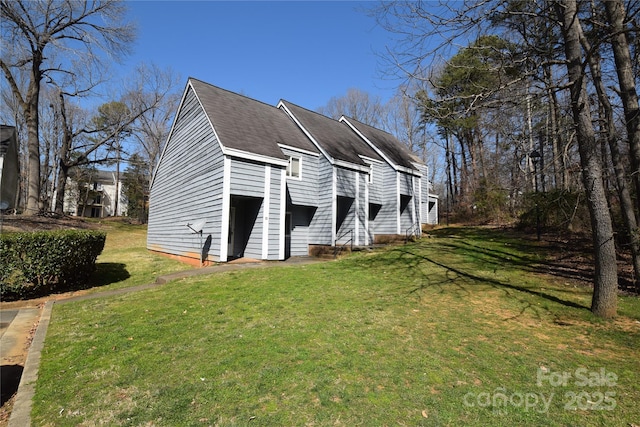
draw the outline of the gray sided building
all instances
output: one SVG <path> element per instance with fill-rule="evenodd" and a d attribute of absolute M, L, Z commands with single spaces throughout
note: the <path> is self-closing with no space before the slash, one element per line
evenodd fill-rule
<path fill-rule="evenodd" d="M 224 262 L 241 257 L 265 260 L 282 260 L 292 256 L 308 256 L 310 245 L 337 245 L 351 239 L 355 245 L 373 244 L 376 234 L 402 234 L 409 227 L 420 227 L 421 179 L 427 177 L 412 162 L 417 160 L 404 150 L 402 163 L 398 165 L 375 146 L 377 140 L 369 141 L 354 126 L 362 125 L 347 119 L 336 121 L 283 100 L 275 107 L 194 79 L 189 79 L 168 138 L 151 183 L 147 249 L 197 262 Z"/>

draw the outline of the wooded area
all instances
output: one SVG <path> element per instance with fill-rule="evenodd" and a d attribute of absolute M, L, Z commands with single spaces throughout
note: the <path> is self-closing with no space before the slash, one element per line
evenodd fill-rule
<path fill-rule="evenodd" d="M 559 1 L 409 2 L 384 2 L 372 12 L 382 26 L 401 36 L 400 42 L 389 50 L 388 59 L 393 69 L 399 68 L 407 78 L 423 84 L 415 94 L 423 124 L 434 128 L 444 142 L 446 176 L 444 189 L 447 209 L 458 218 L 535 218 L 545 226 L 571 230 L 582 206 L 588 210 L 590 221 L 584 228 L 592 235 L 595 259 L 594 297 L 591 310 L 604 317 L 615 316 L 617 284 L 616 250 L 631 253 L 636 285 L 640 285 L 639 235 L 638 231 L 640 175 L 640 114 L 638 108 L 637 84 L 640 76 L 638 26 L 639 1 L 590 1 Z"/>
<path fill-rule="evenodd" d="M 332 99 L 319 112 L 337 118 L 343 114 L 391 132 L 426 161 L 441 203 L 440 218 L 454 221 L 516 223 L 549 231 L 588 232 L 593 238 L 595 261 L 593 312 L 606 318 L 616 315 L 617 253 L 631 254 L 636 287 L 640 292 L 640 117 L 637 88 L 640 77 L 639 1 L 635 0 L 582 1 L 572 0 L 509 1 L 398 1 L 377 3 L 366 12 L 391 34 L 388 50 L 380 53 L 389 75 L 400 79 L 396 96 L 386 103 L 357 89 Z M 120 173 L 120 162 L 127 163 L 127 191 L 134 203 L 133 215 L 144 217 L 144 186 L 156 163 L 176 109 L 176 78 L 171 71 L 148 65 L 141 67 L 123 83 L 116 83 L 107 73 L 106 61 L 125 57 L 135 37 L 135 29 L 127 20 L 126 4 L 111 0 L 81 2 L 1 0 L 2 30 L 2 122 L 16 126 L 22 145 L 22 213 L 61 212 L 68 175 L 81 182 L 96 164 L 110 164 Z M 107 94 L 108 101 L 94 107 L 86 106 L 96 93 Z"/>

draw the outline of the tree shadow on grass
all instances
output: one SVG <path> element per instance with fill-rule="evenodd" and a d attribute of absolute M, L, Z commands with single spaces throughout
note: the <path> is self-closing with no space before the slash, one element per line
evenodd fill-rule
<path fill-rule="evenodd" d="M 493 229 L 463 228 L 437 230 L 441 233 L 434 233 L 437 238 L 450 238 L 450 242 L 443 245 L 456 249 L 464 250 L 466 255 L 484 263 L 492 264 L 498 267 L 509 265 L 531 272 L 548 274 L 566 279 L 579 281 L 588 286 L 592 286 L 594 275 L 594 270 L 589 243 L 582 239 L 574 239 L 575 241 L 562 244 L 550 241 L 534 242 L 533 237 L 513 230 L 506 232 Z M 505 250 L 486 247 L 462 239 L 497 242 L 504 245 Z M 512 253 L 508 248 L 512 248 L 526 255 Z"/>
<path fill-rule="evenodd" d="M 588 307 L 570 300 L 566 300 L 542 291 L 528 288 L 528 287 L 516 285 L 495 279 L 479 276 L 474 274 L 443 263 L 426 256 L 417 253 L 408 248 L 401 248 L 400 250 L 420 260 L 428 262 L 444 269 L 448 272 L 454 273 L 457 277 L 462 277 L 477 283 L 481 283 L 505 289 L 510 289 L 525 293 L 551 301 L 568 307 L 584 309 Z"/>
<path fill-rule="evenodd" d="M 97 287 L 119 282 L 128 279 L 130 275 L 126 268 L 126 264 L 120 263 L 96 263 L 96 270 L 93 274 L 90 283 L 92 287 Z"/>
<path fill-rule="evenodd" d="M 380 268 L 387 272 L 391 269 L 394 274 L 405 277 L 418 285 L 413 285 L 409 293 L 418 293 L 427 288 L 439 289 L 443 292 L 456 292 L 471 295 L 470 285 L 487 285 L 503 291 L 510 297 L 518 299 L 523 305 L 521 314 L 529 308 L 537 310 L 529 300 L 517 296 L 513 291 L 534 296 L 563 306 L 585 310 L 590 308 L 571 299 L 571 295 L 591 293 L 586 286 L 584 291 L 571 289 L 567 299 L 556 294 L 564 292 L 561 288 L 548 293 L 544 288 L 528 285 L 526 281 L 520 284 L 512 281 L 501 280 L 496 276 L 491 276 L 491 271 L 508 270 L 513 272 L 553 274 L 554 267 L 558 276 L 583 280 L 589 275 L 584 271 L 564 271 L 546 261 L 548 249 L 538 247 L 534 242 L 528 243 L 509 233 L 500 233 L 495 230 L 461 229 L 444 229 L 432 236 L 439 240 L 435 250 L 428 247 L 434 240 L 426 239 L 414 244 L 395 247 L 377 256 L 358 260 L 358 264 L 367 263 L 369 268 Z M 497 248 L 495 243 L 504 244 L 506 249 Z M 482 245 L 482 241 L 493 242 L 486 247 Z M 461 257 L 463 261 L 458 266 L 455 260 Z M 481 266 L 478 271 L 474 270 L 473 265 Z M 469 262 L 471 267 L 462 266 Z"/>

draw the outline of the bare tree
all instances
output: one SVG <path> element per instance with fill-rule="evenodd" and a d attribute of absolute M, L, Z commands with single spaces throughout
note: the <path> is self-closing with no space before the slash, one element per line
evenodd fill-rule
<path fill-rule="evenodd" d="M 605 84 L 601 67 L 601 58 L 600 51 L 603 46 L 597 39 L 594 47 L 584 33 L 580 33 L 580 41 L 586 54 L 586 58 L 599 103 L 600 125 L 602 136 L 608 146 L 614 173 L 616 186 L 620 203 L 620 207 L 625 229 L 623 233 L 628 240 L 634 269 L 635 285 L 640 286 L 640 239 L 634 207 L 628 183 L 624 157 L 619 146 L 620 136 L 616 128 L 614 109 Z M 597 21 L 598 17 L 592 17 L 592 20 Z M 625 96 L 626 100 L 634 96 Z M 631 134 L 628 140 L 634 139 Z M 627 71 L 631 68 L 628 63 Z M 637 95 L 636 97 L 636 109 L 637 107 Z"/>
<path fill-rule="evenodd" d="M 60 150 L 56 197 L 56 213 L 62 213 L 66 182 L 70 170 L 77 167 L 120 161 L 123 154 L 122 147 L 123 137 L 135 136 L 136 140 L 143 140 L 144 126 L 153 122 L 154 118 L 163 114 L 157 114 L 158 109 L 163 110 L 171 108 L 175 80 L 153 68 L 139 67 L 131 78 L 123 84 L 124 92 L 115 100 L 101 106 L 97 114 L 88 119 L 86 114 L 81 117 L 78 116 L 77 108 L 68 107 L 65 93 L 60 92 L 59 103 L 60 118 L 63 135 Z M 164 135 L 160 128 L 152 128 L 158 131 L 158 141 L 163 141 Z"/>
<path fill-rule="evenodd" d="M 382 118 L 382 104 L 380 98 L 376 96 L 372 96 L 366 92 L 351 87 L 347 92 L 345 96 L 331 98 L 325 107 L 318 108 L 318 112 L 338 120 L 343 115 L 372 126 L 379 126 Z"/>
<path fill-rule="evenodd" d="M 373 12 L 381 25 L 398 35 L 398 43 L 390 48 L 386 56 L 397 72 L 409 79 L 423 79 L 428 69 L 458 71 L 462 74 L 477 72 L 478 66 L 451 68 L 452 60 L 443 61 L 443 57 L 455 57 L 449 52 L 473 41 L 498 36 L 507 41 L 512 48 L 504 55 L 497 56 L 497 65 L 507 72 L 487 86 L 474 77 L 468 80 L 471 91 L 449 98 L 456 105 L 463 105 L 461 111 L 474 121 L 471 131 L 477 134 L 454 134 L 459 144 L 458 150 L 452 149 L 451 135 L 446 122 L 452 118 L 441 114 L 436 115 L 447 142 L 448 163 L 463 183 L 487 156 L 476 150 L 486 144 L 486 137 L 493 132 L 497 153 L 500 145 L 499 136 L 511 139 L 517 152 L 525 159 L 535 147 L 542 155 L 542 173 L 536 174 L 544 186 L 547 163 L 553 165 L 554 185 L 565 188 L 576 170 L 581 170 L 583 188 L 587 196 L 596 262 L 592 311 L 603 317 L 615 316 L 616 309 L 617 275 L 613 228 L 604 181 L 607 169 L 603 156 L 607 153 L 596 136 L 591 112 L 594 86 L 586 71 L 589 57 L 594 51 L 585 52 L 585 39 L 602 36 L 604 27 L 601 22 L 589 28 L 590 34 L 583 31 L 578 6 L 589 4 L 572 0 L 554 0 L 534 2 L 492 1 L 430 2 L 399 1 L 383 2 Z M 630 102 L 625 112 L 628 135 L 636 131 L 637 104 L 632 102 L 637 93 L 632 79 L 634 67 L 625 40 L 613 40 L 618 35 L 625 35 L 631 26 L 631 20 L 621 7 L 622 0 L 604 2 L 609 10 L 612 42 L 624 47 L 615 68 L 626 72 L 625 79 L 619 77 L 620 90 Z M 520 101 L 521 119 L 514 115 L 509 126 L 512 131 L 499 134 L 491 128 L 491 117 L 496 112 L 503 115 Z M 573 140 L 578 148 L 581 168 L 570 171 L 572 146 Z M 461 77 L 452 79 L 455 89 L 460 87 Z M 470 55 L 466 64 L 477 60 L 477 55 Z M 638 174 L 638 165 L 632 164 L 632 174 Z M 447 101 L 445 93 L 440 95 L 440 101 Z M 566 127 L 566 118 L 570 118 L 571 127 Z M 552 162 L 546 162 L 547 154 L 551 156 Z M 517 73 L 508 72 L 511 66 Z M 476 108 L 482 103 L 485 110 Z"/>
<path fill-rule="evenodd" d="M 117 59 L 127 53 L 135 33 L 133 25 L 124 22 L 126 4 L 115 0 L 70 1 L 48 0 L 1 0 L 0 7 L 2 50 L 0 64 L 3 74 L 20 106 L 27 127 L 28 139 L 28 185 L 26 214 L 36 214 L 40 209 L 40 162 L 39 129 L 40 91 L 43 78 L 54 79 L 57 74 L 66 75 L 75 73 L 76 78 L 91 74 L 90 70 L 98 70 L 106 67 L 100 54 L 106 54 L 110 60 Z M 28 86 L 23 90 L 16 75 L 24 69 L 29 69 Z M 57 62 L 52 62 L 52 58 L 57 58 Z"/>
<path fill-rule="evenodd" d="M 583 181 L 589 203 L 595 258 L 595 267 L 594 288 L 591 310 L 597 315 L 607 318 L 616 316 L 617 306 L 617 268 L 613 229 L 603 181 L 601 150 L 595 136 L 587 92 L 586 73 L 584 72 L 582 47 L 580 41 L 583 33 L 576 0 L 564 0 L 556 3 L 556 12 L 561 23 L 566 59 L 566 65 L 570 82 L 571 104 L 582 166 Z"/>
<path fill-rule="evenodd" d="M 630 24 L 630 19 L 621 0 L 608 0 L 603 2 L 608 20 L 612 47 L 620 89 L 619 93 L 623 104 L 627 134 L 630 148 L 632 171 L 632 178 L 636 188 L 636 193 L 640 196 L 640 110 L 636 85 L 633 72 L 630 46 L 627 35 Z M 638 197 L 637 204 L 640 212 L 640 197 Z M 636 23 L 636 33 L 640 33 Z"/>
<path fill-rule="evenodd" d="M 155 105 L 138 118 L 132 125 L 132 134 L 141 148 L 141 152 L 149 165 L 149 177 L 153 174 L 169 132 L 172 121 L 180 100 L 180 94 L 174 91 L 177 87 L 180 78 L 170 69 L 163 70 L 154 65 L 141 65 L 137 71 L 138 86 L 142 89 L 135 93 L 136 100 L 133 105 Z M 157 97 L 156 101 L 152 100 Z"/>

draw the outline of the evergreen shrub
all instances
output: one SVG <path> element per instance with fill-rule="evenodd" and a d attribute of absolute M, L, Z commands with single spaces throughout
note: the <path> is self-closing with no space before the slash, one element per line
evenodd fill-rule
<path fill-rule="evenodd" d="M 98 256 L 103 250 L 106 238 L 106 233 L 92 230 L 60 230 L 58 231 L 24 232 L 0 235 L 0 292 L 3 300 L 16 299 L 44 295 L 49 293 L 66 291 L 84 288 L 88 285 L 88 280 L 96 268 L 95 263 Z"/>

